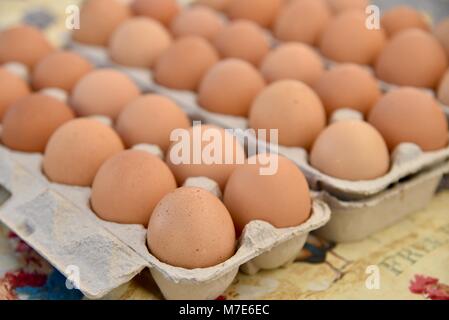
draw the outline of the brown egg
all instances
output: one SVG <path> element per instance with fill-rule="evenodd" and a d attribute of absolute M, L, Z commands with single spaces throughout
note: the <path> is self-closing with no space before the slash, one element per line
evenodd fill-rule
<path fill-rule="evenodd" d="M 222 202 L 210 192 L 200 188 L 183 187 L 175 190 L 164 197 L 159 203 L 151 216 L 148 228 L 147 240 L 148 246 L 152 254 L 161 261 L 173 266 L 190 269 L 211 267 L 219 264 L 232 257 L 235 251 L 235 235 L 234 226 L 230 214 Z"/>
<path fill-rule="evenodd" d="M 230 1 L 231 0 L 198 0 L 194 2 L 196 4 L 205 6 L 209 7 L 218 11 L 225 11 Z"/>
<path fill-rule="evenodd" d="M 350 108 L 359 111 L 364 114 L 367 115 L 373 106 L 381 96 L 381 91 L 378 82 L 368 70 L 358 65 L 352 64 L 341 64 L 324 73 L 317 83 L 314 89 L 322 101 L 328 115 L 331 116 L 334 111 L 344 108 Z"/>
<path fill-rule="evenodd" d="M 8 107 L 20 99 L 30 94 L 30 89 L 27 83 L 23 79 L 6 69 L 7 68 L 0 67 L 0 123 L 1 123 L 4 115 Z"/>
<path fill-rule="evenodd" d="M 308 85 L 313 86 L 324 72 L 324 65 L 319 55 L 312 48 L 307 45 L 299 43 L 288 43 L 281 45 L 272 51 L 266 56 L 261 65 L 261 72 L 268 83 L 280 80 L 290 79 L 304 82 Z"/>
<path fill-rule="evenodd" d="M 158 145 L 164 152 L 168 149 L 170 142 L 170 134 L 175 129 L 181 128 L 188 129 L 190 126 L 190 122 L 186 114 L 181 108 L 168 98 L 158 95 L 148 94 L 140 97 L 134 100 L 125 107 L 118 117 L 116 125 L 116 129 L 127 147 L 142 143 Z"/>
<path fill-rule="evenodd" d="M 379 57 L 376 64 L 376 74 L 378 78 L 387 82 L 398 85 L 431 88 L 436 88 L 448 65 L 448 62 L 444 50 L 437 40 L 430 34 L 419 29 L 409 29 L 399 33 L 391 39 L 382 52 Z"/>
<path fill-rule="evenodd" d="M 192 35 L 200 36 L 208 40 L 212 40 L 220 31 L 224 26 L 224 20 L 214 11 L 208 7 L 198 6 L 194 6 L 183 11 L 171 22 L 171 30 L 175 37 L 187 36 Z"/>
<path fill-rule="evenodd" d="M 383 15 L 381 21 L 382 26 L 385 30 L 388 36 L 392 36 L 397 33 L 404 30 L 412 28 L 417 28 L 421 29 L 425 31 L 429 31 L 430 29 L 429 25 L 424 15 L 424 14 L 413 8 L 405 5 L 400 5 L 386 11 Z"/>
<path fill-rule="evenodd" d="M 214 41 L 215 46 L 222 57 L 227 58 L 238 58 L 249 62 L 256 66 L 258 66 L 262 60 L 270 50 L 270 42 L 268 36 L 263 29 L 253 22 L 249 21 L 241 20 L 240 21 L 236 21 L 223 28 L 217 35 Z"/>
<path fill-rule="evenodd" d="M 323 131 L 318 137 L 314 144 L 310 154 L 310 161 L 311 165 L 323 173 L 336 178 L 355 181 L 376 179 L 386 174 L 389 169 L 389 154 L 387 146 L 381 135 L 376 129 L 366 122 L 355 120 L 344 120 L 332 124 Z"/>
<path fill-rule="evenodd" d="M 57 51 L 48 55 L 38 62 L 31 76 L 31 82 L 34 89 L 39 90 L 46 88 L 59 88 L 64 90 L 70 92 L 78 81 L 85 75 L 91 71 L 93 67 L 89 62 L 77 54 L 72 52 L 64 51 Z"/>
<path fill-rule="evenodd" d="M 80 28 L 73 30 L 72 37 L 75 41 L 89 45 L 106 46 L 112 33 L 122 22 L 131 17 L 131 11 L 128 6 L 121 1 L 115 0 L 87 0 L 81 8 L 80 19 Z"/>
<path fill-rule="evenodd" d="M 366 28 L 365 23 L 366 17 L 364 12 L 351 10 L 342 13 L 332 19 L 323 32 L 320 43 L 320 49 L 323 55 L 332 60 L 339 62 L 350 62 L 360 64 L 373 64 L 385 45 L 386 37 L 383 29 L 371 29 Z"/>
<path fill-rule="evenodd" d="M 230 18 L 234 20 L 237 19 L 241 19 L 253 21 L 263 27 L 269 27 L 273 24 L 274 20 L 282 5 L 283 0 L 230 0 L 227 6 L 227 13 Z"/>
<path fill-rule="evenodd" d="M 299 225 L 308 219 L 311 213 L 311 199 L 307 182 L 302 172 L 297 168 L 295 164 L 286 158 L 280 156 L 270 155 L 276 157 L 278 162 L 278 167 L 275 174 L 271 175 L 260 175 L 260 169 L 262 166 L 258 156 L 254 156 L 248 159 L 248 163 L 236 169 L 230 177 L 224 193 L 224 203 L 230 212 L 236 228 L 237 234 L 240 234 L 248 223 L 254 220 L 261 220 L 269 223 L 278 228 L 294 227 Z"/>
<path fill-rule="evenodd" d="M 140 224 L 147 226 L 151 215 L 158 202 L 167 194 L 176 189 L 176 181 L 166 164 L 156 156 L 145 151 L 133 150 L 126 150 L 115 155 L 102 164 L 96 175 L 92 186 L 91 205 L 95 213 L 103 220 L 119 223 L 128 224 Z"/>
<path fill-rule="evenodd" d="M 46 147 L 43 162 L 43 169 L 49 180 L 53 182 L 70 185 L 85 186 L 91 186 L 95 176 L 101 165 L 109 158 L 124 149 L 123 145 L 119 137 L 111 128 L 97 120 L 84 118 L 79 118 L 68 122 L 57 129 L 51 137 Z"/>
<path fill-rule="evenodd" d="M 366 7 L 370 4 L 370 0 L 327 0 L 328 3 L 334 13 L 340 13 L 344 11 L 356 9 L 355 10 L 365 11 Z"/>
<path fill-rule="evenodd" d="M 447 121 L 443 111 L 432 96 L 418 89 L 412 88 L 401 88 L 392 91 L 383 96 L 373 108 L 369 117 L 369 121 L 382 134 L 391 152 L 401 143 L 415 143 L 424 151 L 432 151 L 447 147 L 449 134 Z"/>
<path fill-rule="evenodd" d="M 1 138 L 5 146 L 15 150 L 27 152 L 44 152 L 48 140 L 55 130 L 66 122 L 74 118 L 73 111 L 64 103 L 52 97 L 41 94 L 31 94 L 19 100 L 9 107 L 4 116 L 3 123 L 3 128 Z"/>
<path fill-rule="evenodd" d="M 149 17 L 153 19 L 157 20 L 166 26 L 169 26 L 174 17 L 177 15 L 180 10 L 177 0 L 134 0 L 131 5 L 132 9 L 137 15 L 141 15 Z"/>
<path fill-rule="evenodd" d="M 124 21 L 113 33 L 109 42 L 109 53 L 112 60 L 119 64 L 132 67 L 151 68 L 160 56 L 171 44 L 171 37 L 167 30 L 157 21 L 146 17 L 137 17 Z"/>
<path fill-rule="evenodd" d="M 439 101 L 440 101 L 447 106 L 449 106 L 449 68 L 448 70 L 445 74 L 439 86 L 437 94 L 438 96 Z"/>
<path fill-rule="evenodd" d="M 139 90 L 135 84 L 125 75 L 117 71 L 110 69 L 99 69 L 91 72 L 84 76 L 74 87 L 71 99 L 71 103 L 76 112 L 81 116 L 98 115 L 104 115 L 115 119 L 123 108 L 127 104 L 139 96 Z"/>
<path fill-rule="evenodd" d="M 156 82 L 169 88 L 181 90 L 189 90 L 193 91 L 197 90 L 199 83 L 204 75 L 213 65 L 217 63 L 219 59 L 218 54 L 212 45 L 206 40 L 197 36 L 188 36 L 177 39 L 162 55 L 158 60 L 155 66 L 154 75 Z"/>
<path fill-rule="evenodd" d="M 449 57 L 449 17 L 440 22 L 435 28 L 433 32 L 434 36 L 438 39 L 444 48 L 446 52 L 448 59 Z"/>
<path fill-rule="evenodd" d="M 193 126 L 186 132 L 185 137 L 182 137 L 172 143 L 167 154 L 166 161 L 176 178 L 179 185 L 183 184 L 188 177 L 207 177 L 217 182 L 222 190 L 224 189 L 227 179 L 238 165 L 244 162 L 245 157 L 245 153 L 243 148 L 235 137 L 221 128 L 210 125 Z M 215 153 L 214 149 L 210 150 L 211 144 L 221 148 L 221 154 Z"/>
<path fill-rule="evenodd" d="M 312 45 L 318 44 L 320 38 L 323 31 L 331 18 L 331 12 L 325 0 L 295 0 L 288 2 L 283 8 L 278 16 L 274 25 L 274 33 L 277 38 L 283 41 L 294 41 L 306 43 Z"/>
<path fill-rule="evenodd" d="M 262 91 L 253 102 L 249 116 L 249 124 L 252 129 L 278 129 L 278 141 L 281 145 L 293 147 L 301 147 L 307 149 L 311 146 L 314 140 L 326 125 L 326 117 L 324 108 L 319 98 L 313 90 L 302 82 L 291 80 L 283 80 L 271 84 Z"/>
<path fill-rule="evenodd" d="M 247 116 L 249 110 L 252 102 L 259 92 L 264 88 L 265 84 L 263 77 L 254 67 L 245 61 L 234 59 L 227 59 L 218 63 L 213 67 L 209 71 L 202 80 L 200 85 L 198 99 L 199 103 L 203 108 L 212 112 L 238 116 Z"/>
<path fill-rule="evenodd" d="M 22 63 L 29 68 L 33 68 L 37 62 L 54 50 L 53 46 L 49 42 L 42 33 L 42 32 L 34 27 L 25 25 L 18 26 L 3 30 L 0 33 L 0 64 L 11 62 L 17 62 Z"/>

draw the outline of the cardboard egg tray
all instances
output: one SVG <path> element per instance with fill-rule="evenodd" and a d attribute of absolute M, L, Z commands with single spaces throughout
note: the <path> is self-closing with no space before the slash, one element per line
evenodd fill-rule
<path fill-rule="evenodd" d="M 330 219 L 330 211 L 327 205 L 320 200 L 314 200 L 312 213 L 309 219 L 298 227 L 278 229 L 263 221 L 254 221 L 247 225 L 238 243 L 238 249 L 233 257 L 218 265 L 207 268 L 190 270 L 171 266 L 161 262 L 149 253 L 146 244 L 146 228 L 140 225 L 127 225 L 107 222 L 100 219 L 91 211 L 89 203 L 91 189 L 50 183 L 41 171 L 42 155 L 14 152 L 0 145 L 0 203 L 4 202 L 0 211 L 0 220 L 43 256 L 53 265 L 71 280 L 74 268 L 79 270 L 79 289 L 89 298 L 100 298 L 115 288 L 127 282 L 144 269 L 148 268 L 164 296 L 168 299 L 213 299 L 222 294 L 232 282 L 239 269 L 251 275 L 261 269 L 272 269 L 288 264 L 296 258 L 304 244 L 308 233 L 324 225 Z"/>

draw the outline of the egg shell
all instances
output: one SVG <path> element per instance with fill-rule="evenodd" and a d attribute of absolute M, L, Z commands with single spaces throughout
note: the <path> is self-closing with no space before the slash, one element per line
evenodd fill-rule
<path fill-rule="evenodd" d="M 47 144 L 43 160 L 43 168 L 44 172 L 50 181 L 63 184 L 81 186 L 91 186 L 95 176 L 101 165 L 110 157 L 124 149 L 122 142 L 117 134 L 108 126 L 103 124 L 99 121 L 93 119 L 83 118 L 79 118 L 68 122 L 57 129 L 53 134 Z"/>
<path fill-rule="evenodd" d="M 378 78 L 389 83 L 404 86 L 409 86 L 429 88 L 436 88 L 440 80 L 448 66 L 448 61 L 443 48 L 439 42 L 431 34 L 419 29 L 407 29 L 397 34 L 390 40 L 381 53 L 377 61 L 375 69 Z"/>
<path fill-rule="evenodd" d="M 78 81 L 85 75 L 91 71 L 93 67 L 90 62 L 75 53 L 66 51 L 56 51 L 46 56 L 38 62 L 32 73 L 31 80 L 32 85 L 35 90 L 40 90 L 46 88 L 59 88 L 64 90 L 70 92 Z"/>
<path fill-rule="evenodd" d="M 242 60 L 234 59 L 225 59 L 213 66 L 207 73 L 202 80 L 199 88 L 198 97 L 199 104 L 205 109 L 212 112 L 237 116 L 247 116 L 253 100 L 265 86 L 265 82 L 261 74 L 250 64 Z"/>
<path fill-rule="evenodd" d="M 282 5 L 283 0 L 230 0 L 227 6 L 226 11 L 229 17 L 234 20 L 240 19 L 253 21 L 263 27 L 269 27 L 273 24 L 274 20 Z"/>
<path fill-rule="evenodd" d="M 449 17 L 440 22 L 436 25 L 433 31 L 434 36 L 439 40 L 445 50 L 446 53 L 449 60 Z"/>
<path fill-rule="evenodd" d="M 146 16 L 151 18 L 157 20 L 166 26 L 169 26 L 173 19 L 178 13 L 181 10 L 176 0 L 134 0 L 131 4 L 131 8 L 135 14 L 140 15 Z"/>
<path fill-rule="evenodd" d="M 332 15 L 330 10 L 325 0 L 294 0 L 287 3 L 282 9 L 277 17 L 273 28 L 274 34 L 277 38 L 283 41 L 295 41 L 313 45 L 318 44 L 322 33 L 329 22 Z"/>
<path fill-rule="evenodd" d="M 74 41 L 90 45 L 103 46 L 101 47 L 107 46 L 109 38 L 115 29 L 124 21 L 130 18 L 132 15 L 130 8 L 121 1 L 115 0 L 89 0 L 84 2 L 80 14 L 80 29 L 73 29 L 72 37 Z"/>
<path fill-rule="evenodd" d="M 196 91 L 201 80 L 204 75 L 212 66 L 218 62 L 219 58 L 218 54 L 212 45 L 206 40 L 197 36 L 187 36 L 178 39 L 163 53 L 156 63 L 154 71 L 154 76 L 157 83 L 166 87 L 179 90 L 187 90 Z"/>
<path fill-rule="evenodd" d="M 146 17 L 135 17 L 125 21 L 117 27 L 111 36 L 108 49 L 111 59 L 115 62 L 119 64 L 132 67 L 147 68 L 151 68 L 160 56 L 171 44 L 171 37 L 167 30 L 157 21 Z"/>
<path fill-rule="evenodd" d="M 149 222 L 147 240 L 150 251 L 161 261 L 173 266 L 190 269 L 211 267 L 219 264 L 227 260 L 235 253 L 235 235 L 234 226 L 229 212 L 220 200 L 211 193 L 203 189 L 191 187 L 182 187 L 166 195 L 159 203 L 153 213 Z"/>
<path fill-rule="evenodd" d="M 140 93 L 138 87 L 125 75 L 116 70 L 108 69 L 99 69 L 91 72 L 81 78 L 74 88 L 71 98 L 71 104 L 77 113 L 82 116 L 99 115 L 103 115 L 115 119 L 124 107 L 126 105 L 133 100 L 138 97 Z"/>
<path fill-rule="evenodd" d="M 66 104 L 52 97 L 46 95 L 35 93 L 22 98 L 9 107 L 3 119 L 3 126 L 1 138 L 4 145 L 14 150 L 29 152 L 44 152 L 47 142 L 54 131 L 66 122 L 74 118 L 74 113 Z"/>
<path fill-rule="evenodd" d="M 390 160 L 387 146 L 380 133 L 372 126 L 365 122 L 357 120 L 344 120 L 332 124 L 321 133 L 316 140 L 312 148 L 310 155 L 310 162 L 313 167 L 330 176 L 341 179 L 354 181 L 375 179 L 384 175 L 388 172 Z"/>
<path fill-rule="evenodd" d="M 448 106 L 449 106 L 449 68 L 448 70 L 445 74 L 439 86 L 437 94 L 439 101 Z"/>
<path fill-rule="evenodd" d="M 346 108 L 357 110 L 367 115 L 373 106 L 381 96 L 381 91 L 378 82 L 367 69 L 355 64 L 341 64 L 325 72 L 316 84 L 314 88 L 322 101 L 328 115 L 331 116 L 336 110 Z"/>
<path fill-rule="evenodd" d="M 278 142 L 282 145 L 292 147 L 300 147 L 309 149 L 315 139 L 326 125 L 326 116 L 324 108 L 317 94 L 308 86 L 301 82 L 293 80 L 283 80 L 274 83 L 266 87 L 257 97 L 253 102 L 249 116 L 249 124 L 252 129 L 278 129 Z"/>
<path fill-rule="evenodd" d="M 349 62 L 368 65 L 374 63 L 385 45 L 386 40 L 386 36 L 383 29 L 368 29 L 365 25 L 366 17 L 364 12 L 355 10 L 348 10 L 336 16 L 329 22 L 322 35 L 320 42 L 320 50 L 324 56 L 336 62 Z"/>
<path fill-rule="evenodd" d="M 417 28 L 421 29 L 425 31 L 429 31 L 430 29 L 429 25 L 423 13 L 420 12 L 412 7 L 404 5 L 400 5 L 392 8 L 384 13 L 381 19 L 381 24 L 388 36 L 392 36 L 397 33 L 404 30 L 412 28 Z"/>
<path fill-rule="evenodd" d="M 127 147 L 143 143 L 158 145 L 164 152 L 168 149 L 170 142 L 170 135 L 172 131 L 179 128 L 188 129 L 190 126 L 190 121 L 185 113 L 181 108 L 168 98 L 158 95 L 148 94 L 140 97 L 134 100 L 125 107 L 117 119 L 116 125 L 116 129 Z"/>
<path fill-rule="evenodd" d="M 247 163 L 237 168 L 230 177 L 224 193 L 224 202 L 230 213 L 235 225 L 237 234 L 241 234 L 245 226 L 250 222 L 254 220 L 261 220 L 269 223 L 278 228 L 284 228 L 298 226 L 309 218 L 311 211 L 311 200 L 307 182 L 303 174 L 295 164 L 286 158 L 275 155 L 270 155 L 276 157 L 278 165 L 276 172 L 272 175 L 262 175 L 259 168 L 264 167 L 259 160 L 259 156 L 254 156 L 248 159 Z"/>
<path fill-rule="evenodd" d="M 401 143 L 415 143 L 424 151 L 431 151 L 440 149 L 447 146 L 449 137 L 448 125 L 443 111 L 433 97 L 427 93 L 415 88 L 400 88 L 392 91 L 383 96 L 373 108 L 369 116 L 369 121 L 382 134 L 391 152 Z"/>
<path fill-rule="evenodd" d="M 218 33 L 213 42 L 218 51 L 223 58 L 238 58 L 249 62 L 256 66 L 258 66 L 262 60 L 270 50 L 270 42 L 268 36 L 263 29 L 253 22 L 243 20 L 239 20 L 229 24 Z"/>
<path fill-rule="evenodd" d="M 95 213 L 102 219 L 107 221 L 125 224 L 140 224 L 147 226 L 151 215 L 158 202 L 167 194 L 176 189 L 176 182 L 173 175 L 165 163 L 156 156 L 145 151 L 133 150 L 126 150 L 115 155 L 102 164 L 96 175 L 92 186 L 91 205 Z"/>
<path fill-rule="evenodd" d="M 366 7 L 370 4 L 370 0 L 327 0 L 327 2 L 334 13 L 337 14 L 349 10 L 356 10 L 365 11 Z"/>
<path fill-rule="evenodd" d="M 210 41 L 217 35 L 224 26 L 224 20 L 214 11 L 208 7 L 198 6 L 194 6 L 180 12 L 171 23 L 171 31 L 175 37 L 187 36 L 192 35 L 200 36 Z"/>
<path fill-rule="evenodd" d="M 299 43 L 287 43 L 279 46 L 268 54 L 263 61 L 260 68 L 262 74 L 268 83 L 288 79 L 301 81 L 310 86 L 314 85 L 322 75 L 324 71 L 324 65 L 320 57 L 312 48 L 307 45 Z"/>
<path fill-rule="evenodd" d="M 34 27 L 27 25 L 21 25 L 13 27 L 0 31 L 0 65 L 9 62 L 17 62 L 22 63 L 31 69 L 34 67 L 37 62 L 54 50 L 52 44 L 48 41 L 40 30 Z"/>
<path fill-rule="evenodd" d="M 186 140 L 176 141 L 172 142 L 166 156 L 166 162 L 174 174 L 179 185 L 183 185 L 187 178 L 194 177 L 206 177 L 211 179 L 218 183 L 221 189 L 224 190 L 227 180 L 236 167 L 245 161 L 245 153 L 243 148 L 235 137 L 221 128 L 211 125 L 201 125 L 201 127 L 191 127 L 186 133 Z M 209 148 L 210 143 L 217 143 L 221 148 L 221 154 L 215 155 Z M 203 155 L 209 156 L 212 152 L 212 157 L 216 157 L 219 161 L 207 163 L 210 159 L 203 158 Z M 188 158 L 188 164 L 184 161 L 179 164 L 175 162 L 178 156 Z M 210 141 L 206 141 L 206 137 L 200 138 L 207 134 L 211 134 Z M 199 157 L 200 163 L 195 164 L 195 157 Z M 201 137 L 197 138 L 196 132 L 200 133 Z M 180 145 L 184 148 L 179 150 Z M 216 142 L 215 139 L 221 139 Z M 195 146 L 199 146 L 198 150 Z M 187 157 L 185 152 L 188 152 Z"/>
<path fill-rule="evenodd" d="M 209 7 L 218 11 L 225 11 L 230 1 L 231 0 L 198 0 L 193 3 L 196 4 Z"/>
<path fill-rule="evenodd" d="M 2 122 L 3 117 L 8 107 L 20 99 L 30 94 L 30 89 L 27 83 L 23 79 L 11 72 L 5 68 L 0 67 L 0 122 Z"/>

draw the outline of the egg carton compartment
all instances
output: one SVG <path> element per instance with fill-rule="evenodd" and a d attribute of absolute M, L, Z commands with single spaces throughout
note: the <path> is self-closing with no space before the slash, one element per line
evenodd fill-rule
<path fill-rule="evenodd" d="M 14 152 L 0 145 L 0 199 L 5 200 L 0 211 L 0 220 L 43 256 L 69 279 L 73 279 L 73 269 L 79 270 L 79 288 L 88 298 L 100 298 L 115 288 L 129 281 L 145 268 L 149 269 L 164 296 L 168 299 L 213 299 L 222 294 L 232 282 L 239 269 L 252 275 L 259 270 L 276 268 L 292 262 L 299 253 L 309 232 L 323 226 L 330 218 L 330 211 L 327 205 L 320 200 L 314 200 L 312 213 L 309 219 L 298 227 L 278 229 L 263 221 L 254 221 L 246 226 L 238 242 L 238 248 L 234 256 L 219 265 L 207 268 L 190 270 L 167 265 L 149 253 L 146 244 L 146 228 L 140 225 L 126 225 L 108 222 L 99 219 L 92 211 L 89 204 L 90 188 L 69 186 L 49 182 L 41 171 L 42 155 Z"/>
<path fill-rule="evenodd" d="M 434 195 L 444 174 L 449 173 L 449 162 L 445 162 L 397 184 L 377 195 L 366 199 L 355 201 L 347 201 L 339 199 L 325 191 L 321 191 L 316 197 L 326 202 L 332 210 L 332 216 L 329 222 L 324 226 L 316 231 L 315 233 L 324 238 L 333 241 L 342 243 L 362 240 L 377 232 L 390 226 L 409 215 L 426 207 Z"/>

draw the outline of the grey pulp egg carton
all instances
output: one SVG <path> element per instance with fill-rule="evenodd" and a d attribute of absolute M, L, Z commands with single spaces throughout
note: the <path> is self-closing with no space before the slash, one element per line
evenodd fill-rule
<path fill-rule="evenodd" d="M 41 170 L 42 154 L 14 152 L 0 145 L 0 199 L 5 200 L 0 211 L 0 220 L 72 281 L 74 267 L 79 273 L 78 287 L 88 298 L 101 298 L 112 290 L 129 281 L 147 267 L 166 299 L 214 299 L 226 290 L 234 279 L 239 269 L 252 275 L 259 270 L 277 268 L 291 262 L 296 258 L 304 244 L 308 233 L 324 225 L 330 219 L 330 209 L 322 200 L 314 200 L 312 213 L 309 219 L 298 227 L 278 229 L 263 221 L 254 221 L 247 225 L 238 243 L 238 248 L 234 256 L 219 265 L 207 268 L 190 270 L 167 265 L 149 253 L 146 244 L 146 229 L 141 225 L 127 225 L 107 222 L 100 219 L 91 211 L 89 203 L 91 188 L 68 186 L 49 182 Z M 196 185 L 201 184 L 206 188 L 214 189 L 214 183 L 204 177 L 188 183 Z"/>

